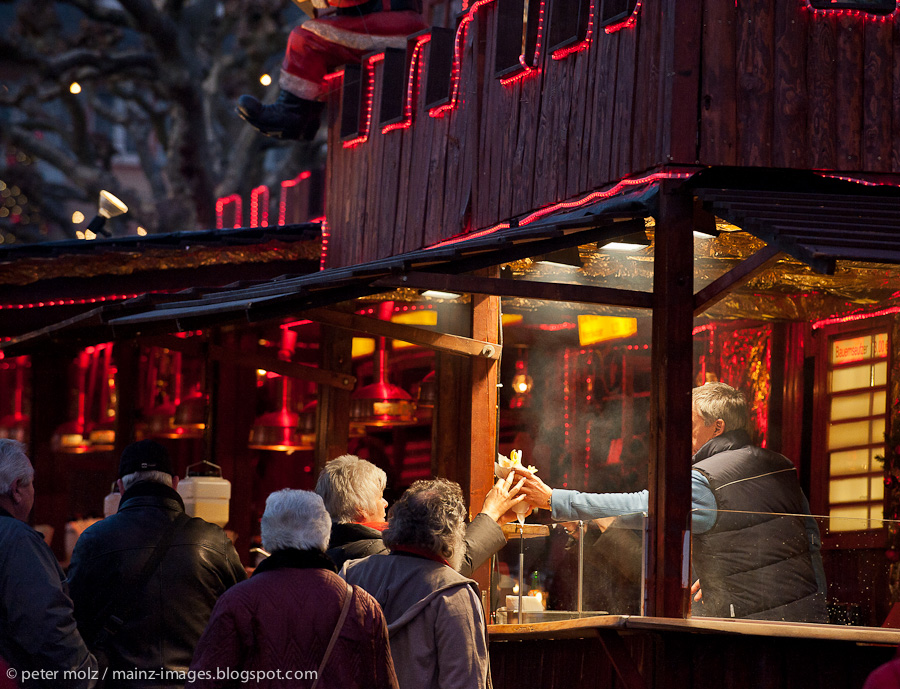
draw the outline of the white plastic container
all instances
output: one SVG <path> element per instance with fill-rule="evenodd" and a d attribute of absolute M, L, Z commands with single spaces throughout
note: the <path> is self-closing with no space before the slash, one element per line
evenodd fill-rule
<path fill-rule="evenodd" d="M 214 476 L 188 476 L 178 482 L 177 490 L 184 501 L 186 513 L 190 516 L 200 518 L 223 527 L 227 524 L 229 517 L 229 506 L 231 491 L 231 483 L 222 477 Z"/>

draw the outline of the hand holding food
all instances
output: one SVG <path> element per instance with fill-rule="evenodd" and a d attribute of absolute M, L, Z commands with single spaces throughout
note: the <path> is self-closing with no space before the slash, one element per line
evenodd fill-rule
<path fill-rule="evenodd" d="M 507 479 L 511 474 L 516 475 L 520 472 L 532 475 L 537 472 L 537 468 L 533 466 L 524 467 L 521 462 L 522 454 L 521 450 L 512 449 L 509 457 L 498 454 L 498 458 L 495 464 L 495 475 L 503 479 Z M 525 517 L 530 513 L 533 508 L 529 502 L 521 501 L 514 505 L 512 509 L 515 511 L 517 518 L 520 523 L 524 523 Z M 519 482 L 517 490 L 523 485 L 524 477 Z"/>

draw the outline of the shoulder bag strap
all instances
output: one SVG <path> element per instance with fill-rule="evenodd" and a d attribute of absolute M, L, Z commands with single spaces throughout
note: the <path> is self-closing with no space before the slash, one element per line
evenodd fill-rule
<path fill-rule="evenodd" d="M 341 612 L 338 620 L 317 672 L 317 675 L 312 685 L 311 689 L 316 689 L 325 667 L 335 644 L 344 625 L 345 620 L 349 611 L 353 593 L 352 587 L 348 584 L 345 584 L 347 589 Z"/>
<path fill-rule="evenodd" d="M 105 607 L 104 611 L 98 618 L 102 625 L 94 641 L 94 646 L 102 648 L 107 641 L 117 633 L 135 606 L 149 579 L 157 568 L 172 542 L 178 528 L 191 519 L 184 512 L 180 512 L 167 528 L 151 555 L 145 563 L 136 580 L 132 582 L 122 582 L 111 603 Z"/>

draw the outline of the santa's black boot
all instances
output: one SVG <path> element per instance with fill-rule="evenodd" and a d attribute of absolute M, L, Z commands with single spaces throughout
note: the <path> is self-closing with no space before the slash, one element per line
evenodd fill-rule
<path fill-rule="evenodd" d="M 263 134 L 275 138 L 312 140 L 317 132 L 324 103 L 302 99 L 282 89 L 275 102 L 265 106 L 257 99 L 248 95 L 241 95 L 236 109 L 239 116 Z"/>

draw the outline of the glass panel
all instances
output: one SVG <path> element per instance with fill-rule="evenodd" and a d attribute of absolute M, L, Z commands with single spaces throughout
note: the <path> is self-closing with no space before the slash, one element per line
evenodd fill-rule
<path fill-rule="evenodd" d="M 875 346 L 874 356 L 877 358 L 887 358 L 888 354 L 888 337 L 887 333 L 879 333 L 874 336 Z"/>
<path fill-rule="evenodd" d="M 857 474 L 869 471 L 870 463 L 870 451 L 862 449 L 858 449 L 832 453 L 830 461 L 830 475 L 834 476 L 850 474 Z"/>
<path fill-rule="evenodd" d="M 877 417 L 872 420 L 872 427 L 871 442 L 883 442 L 885 438 L 885 429 L 886 423 L 883 417 L 879 418 Z"/>
<path fill-rule="evenodd" d="M 882 391 L 873 393 L 872 415 L 881 415 L 885 414 L 886 408 L 886 391 Z"/>
<path fill-rule="evenodd" d="M 870 471 L 879 473 L 880 475 L 883 471 L 883 462 L 875 458 L 884 456 L 884 446 L 870 448 Z"/>
<path fill-rule="evenodd" d="M 834 370 L 830 375 L 830 381 L 829 392 L 838 392 L 871 387 L 872 366 L 867 364 L 866 365 L 856 366 Z"/>
<path fill-rule="evenodd" d="M 874 365 L 873 385 L 887 385 L 887 362 L 881 362 Z"/>
<path fill-rule="evenodd" d="M 884 497 L 884 481 L 883 477 L 879 476 L 870 478 L 870 487 L 871 499 L 881 501 Z"/>
<path fill-rule="evenodd" d="M 846 507 L 837 507 L 831 508 L 830 513 L 831 517 L 829 525 L 832 532 L 851 531 L 858 531 L 870 527 L 867 518 L 869 514 L 869 510 L 867 506 L 850 506 Z"/>
<path fill-rule="evenodd" d="M 509 543 L 497 554 L 491 597 L 492 616 L 495 623 L 516 623 L 521 603 L 523 623 L 542 622 L 604 614 L 640 614 L 645 540 L 644 515 L 639 513 L 580 522 L 560 522 L 553 524 L 527 524 L 523 527 L 514 522 L 503 527 Z"/>
<path fill-rule="evenodd" d="M 831 503 L 852 502 L 865 501 L 869 500 L 868 489 L 869 480 L 865 477 L 856 477 L 852 478 L 831 480 L 829 483 L 829 500 Z"/>
<path fill-rule="evenodd" d="M 866 417 L 871 415 L 871 411 L 872 393 L 863 393 L 850 396 L 836 397 L 832 398 L 831 405 L 831 420 L 834 421 L 852 418 L 857 418 Z"/>
<path fill-rule="evenodd" d="M 846 339 L 836 340 L 832 341 L 831 358 L 831 363 L 835 365 L 853 362 L 871 358 L 873 352 L 872 349 L 873 339 L 870 335 Z"/>
<path fill-rule="evenodd" d="M 870 441 L 870 421 L 859 421 L 850 423 L 830 424 L 828 431 L 828 449 L 835 449 L 860 445 L 867 445 Z"/>

